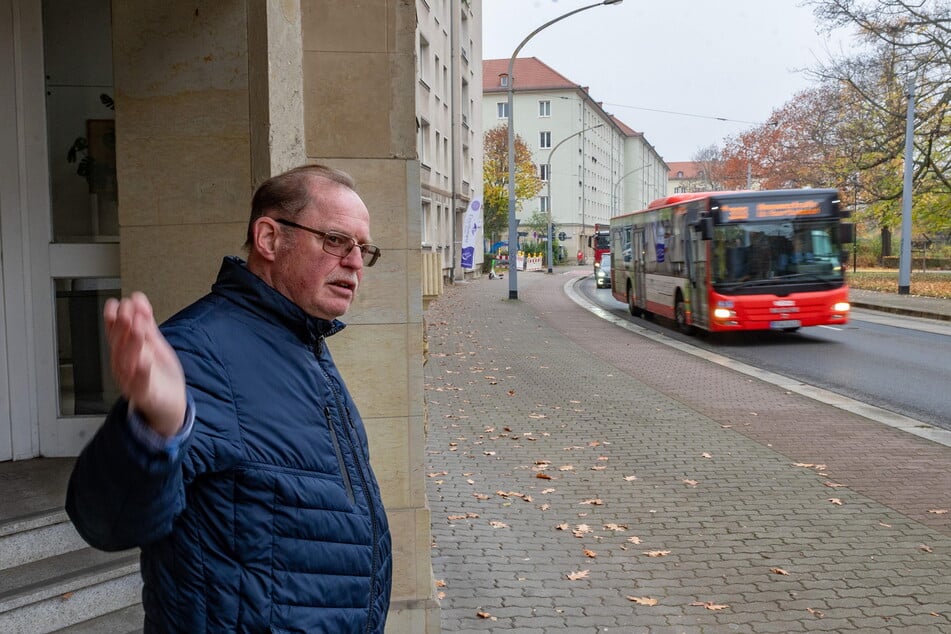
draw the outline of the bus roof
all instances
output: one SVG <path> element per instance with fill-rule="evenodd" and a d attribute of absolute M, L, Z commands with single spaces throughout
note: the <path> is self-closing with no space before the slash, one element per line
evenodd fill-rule
<path fill-rule="evenodd" d="M 838 194 L 836 189 L 806 188 L 800 189 L 768 190 L 732 190 L 697 192 L 676 194 L 654 200 L 648 205 L 647 210 L 655 209 L 707 198 L 720 197 L 741 198 L 771 198 L 804 195 L 821 195 L 825 196 Z"/>

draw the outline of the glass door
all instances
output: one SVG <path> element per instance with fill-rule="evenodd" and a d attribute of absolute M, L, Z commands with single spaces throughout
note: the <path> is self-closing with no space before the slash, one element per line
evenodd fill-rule
<path fill-rule="evenodd" d="M 36 309 L 52 336 L 45 338 L 41 353 L 47 361 L 38 367 L 40 387 L 48 393 L 39 399 L 40 443 L 43 455 L 71 455 L 79 451 L 118 394 L 110 375 L 101 317 L 105 299 L 119 296 L 118 229 L 115 122 L 112 55 L 111 7 L 109 0 L 42 0 L 43 63 L 49 204 L 47 235 L 48 273 L 41 298 L 49 303 Z"/>

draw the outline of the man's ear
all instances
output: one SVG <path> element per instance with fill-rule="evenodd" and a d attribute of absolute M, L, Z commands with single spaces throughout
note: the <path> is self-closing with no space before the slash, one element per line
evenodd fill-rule
<path fill-rule="evenodd" d="M 259 256 L 268 261 L 274 261 L 280 245 L 280 241 L 284 238 L 280 228 L 273 218 L 262 216 L 255 221 L 252 234 L 253 238 L 252 243 L 252 250 L 258 253 Z"/>

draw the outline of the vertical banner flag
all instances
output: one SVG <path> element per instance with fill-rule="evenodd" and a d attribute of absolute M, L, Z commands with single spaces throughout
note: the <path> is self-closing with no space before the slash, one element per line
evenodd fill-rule
<path fill-rule="evenodd" d="M 481 202 L 477 199 L 473 199 L 470 203 L 463 217 L 461 268 L 471 270 L 473 266 L 476 238 L 483 221 L 481 210 Z"/>

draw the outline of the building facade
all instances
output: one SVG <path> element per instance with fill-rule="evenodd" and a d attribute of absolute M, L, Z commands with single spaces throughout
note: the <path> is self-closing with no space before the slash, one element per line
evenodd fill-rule
<path fill-rule="evenodd" d="M 710 176 L 705 169 L 704 163 L 695 161 L 669 162 L 668 187 L 668 195 L 695 192 L 712 191 L 713 187 Z"/>
<path fill-rule="evenodd" d="M 513 81 L 514 131 L 529 147 L 544 188 L 535 199 L 523 201 L 518 218 L 523 223 L 535 213 L 551 214 L 552 222 L 566 238 L 560 242 L 572 258 L 580 250 L 588 260 L 591 252 L 587 242 L 596 224 L 606 225 L 614 215 L 643 207 L 666 192 L 668 169 L 658 152 L 643 136 L 609 113 L 591 97 L 587 88 L 569 80 L 536 57 L 515 59 L 512 80 L 508 75 L 509 59 L 483 60 L 483 126 L 486 130 L 508 124 L 508 82 Z"/>
<path fill-rule="evenodd" d="M 355 3 L 348 0 L 314 0 L 201 2 L 0 0 L 0 461 L 75 456 L 100 423 L 116 392 L 109 375 L 100 314 L 104 300 L 138 289 L 148 293 L 160 321 L 208 291 L 224 255 L 241 255 L 252 192 L 267 177 L 304 162 L 321 162 L 350 172 L 371 213 L 371 233 L 385 255 L 364 277 L 360 294 L 346 317 L 349 327 L 329 343 L 365 420 L 393 534 L 395 574 L 388 632 L 437 633 L 440 623 L 430 564 L 430 519 L 425 494 L 423 356 L 421 168 L 417 153 L 416 6 L 400 0 Z M 479 40 L 478 19 L 471 14 L 470 38 Z M 452 210 L 453 184 L 442 182 Z"/>
<path fill-rule="evenodd" d="M 423 261 L 436 263 L 439 272 L 427 272 L 451 280 L 464 278 L 466 273 L 460 265 L 463 217 L 468 206 L 482 195 L 482 114 L 480 109 L 482 76 L 481 53 L 481 16 L 480 3 L 467 0 L 417 0 L 417 70 L 416 97 L 418 124 L 417 149 L 421 171 L 422 248 L 425 254 L 437 254 Z M 476 248 L 475 265 L 480 265 L 483 253 Z"/>

